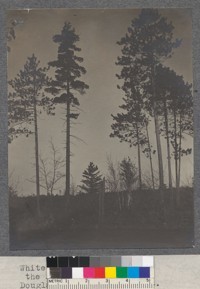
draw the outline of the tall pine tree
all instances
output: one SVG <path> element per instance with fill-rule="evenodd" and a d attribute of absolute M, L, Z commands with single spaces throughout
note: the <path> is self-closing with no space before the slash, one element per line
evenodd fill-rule
<path fill-rule="evenodd" d="M 14 79 L 9 81 L 9 83 L 13 90 L 8 96 L 8 121 L 9 141 L 11 142 L 14 138 L 24 134 L 27 138 L 30 134 L 34 134 L 35 140 L 35 158 L 36 180 L 37 211 L 40 216 L 40 205 L 39 201 L 40 191 L 39 160 L 39 151 L 38 128 L 38 107 L 42 107 L 49 114 L 53 114 L 54 107 L 52 102 L 50 98 L 44 95 L 44 87 L 48 85 L 49 78 L 46 75 L 47 68 L 40 68 L 40 60 L 39 62 L 34 54 L 28 58 L 23 68 Z"/>
<path fill-rule="evenodd" d="M 86 73 L 86 69 L 79 64 L 83 62 L 83 58 L 76 55 L 76 53 L 82 50 L 75 45 L 79 40 L 79 36 L 76 34 L 74 29 L 70 23 L 65 23 L 63 28 L 60 34 L 53 36 L 53 40 L 58 46 L 58 51 L 57 60 L 49 62 L 49 66 L 55 69 L 55 77 L 47 91 L 51 93 L 55 96 L 54 101 L 55 104 L 64 104 L 66 108 L 66 184 L 65 193 L 68 197 L 70 193 L 70 139 L 71 119 L 77 119 L 80 113 L 74 113 L 71 108 L 76 109 L 80 104 L 78 99 L 76 96 L 76 92 L 83 94 L 86 92 L 84 91 L 90 87 L 79 79 Z"/>
<path fill-rule="evenodd" d="M 131 97 L 128 97 L 124 98 L 124 104 L 119 107 L 125 112 L 119 113 L 115 116 L 112 115 L 114 121 L 112 125 L 111 125 L 113 132 L 110 136 L 113 137 L 117 137 L 120 139 L 120 143 L 124 141 L 128 143 L 130 147 L 135 146 L 137 147 L 138 167 L 138 173 L 139 187 L 141 190 L 142 186 L 142 179 L 141 156 L 141 146 L 142 146 L 147 142 L 146 137 L 143 131 L 144 125 L 144 116 L 141 112 L 141 108 L 140 104 L 137 100 L 137 93 L 131 95 Z M 134 98 L 134 103 L 132 103 L 131 99 L 132 98 Z M 134 95 L 136 95 L 135 99 L 134 96 Z"/>
<path fill-rule="evenodd" d="M 139 188 L 142 189 L 142 175 L 141 154 L 142 150 L 148 156 L 150 160 L 150 164 L 152 175 L 153 175 L 151 153 L 148 133 L 146 133 L 148 130 L 148 120 L 144 112 L 145 99 L 143 96 L 142 83 L 143 79 L 141 77 L 145 72 L 139 60 L 133 60 L 130 55 L 126 54 L 126 56 L 118 57 L 118 60 L 116 64 L 122 66 L 121 73 L 116 75 L 120 81 L 123 80 L 123 84 L 120 86 L 119 84 L 117 87 L 122 90 L 125 95 L 123 98 L 123 104 L 119 107 L 123 112 L 116 115 L 117 116 L 111 115 L 114 121 L 111 126 L 113 131 L 110 136 L 119 138 L 121 142 L 125 141 L 129 143 L 130 147 L 134 146 L 137 147 Z M 122 48 L 122 53 L 125 54 L 126 52 L 126 48 Z M 154 187 L 154 181 L 152 177 L 152 183 Z"/>

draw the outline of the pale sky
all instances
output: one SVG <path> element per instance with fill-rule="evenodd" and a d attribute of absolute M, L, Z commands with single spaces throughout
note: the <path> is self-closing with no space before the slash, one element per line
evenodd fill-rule
<path fill-rule="evenodd" d="M 72 133 L 82 139 L 84 143 L 72 138 L 71 175 L 75 184 L 79 185 L 83 171 L 92 160 L 98 166 L 101 173 L 105 175 L 107 170 L 106 161 L 106 155 L 111 155 L 114 161 L 121 161 L 124 157 L 130 156 L 137 165 L 137 148 L 129 148 L 128 144 L 119 142 L 117 138 L 110 138 L 112 119 L 111 115 L 119 112 L 118 106 L 122 103 L 123 92 L 117 89 L 118 80 L 115 75 L 120 70 L 115 64 L 117 57 L 121 55 L 119 46 L 115 43 L 124 36 L 132 19 L 138 15 L 141 10 L 135 9 L 37 9 L 29 11 L 25 10 L 8 11 L 8 23 L 15 18 L 24 24 L 17 25 L 15 29 L 16 39 L 9 43 L 11 50 L 8 56 L 8 79 L 12 79 L 23 66 L 27 58 L 34 53 L 41 62 L 41 66 L 46 66 L 49 61 L 56 59 L 58 46 L 52 41 L 52 36 L 60 33 L 65 21 L 71 23 L 81 40 L 76 44 L 83 50 L 78 54 L 84 58 L 83 66 L 88 70 L 86 74 L 82 79 L 90 86 L 85 95 L 77 95 L 80 101 L 81 112 L 76 125 L 73 128 Z M 183 39 L 181 47 L 176 50 L 172 58 L 164 63 L 172 68 L 179 74 L 183 75 L 185 80 L 192 83 L 192 43 L 191 10 L 187 9 L 159 9 L 160 13 L 169 19 L 175 27 L 174 36 Z M 11 182 L 20 182 L 18 187 L 22 195 L 35 194 L 35 186 L 26 180 L 34 176 L 34 135 L 27 138 L 21 136 L 9 145 L 9 172 L 13 172 Z M 56 116 L 46 116 L 44 112 L 39 118 L 39 149 L 41 156 L 50 158 L 49 147 L 49 142 L 51 138 L 62 155 L 65 157 L 65 141 L 64 124 L 61 106 L 57 106 Z M 182 165 L 182 184 L 186 184 L 193 175 L 193 155 L 183 158 Z M 142 156 L 142 165 L 144 174 L 148 174 L 149 168 L 149 160 Z M 164 162 L 165 181 L 167 184 L 167 165 L 165 153 L 163 154 Z M 151 129 L 151 140 L 155 145 L 155 133 L 153 123 Z M 187 147 L 192 147 L 192 140 L 188 137 L 185 142 Z M 157 171 L 157 160 L 155 155 L 154 160 L 155 171 Z M 165 142 L 162 140 L 163 152 L 166 152 Z M 60 184 L 64 191 L 64 182 Z"/>

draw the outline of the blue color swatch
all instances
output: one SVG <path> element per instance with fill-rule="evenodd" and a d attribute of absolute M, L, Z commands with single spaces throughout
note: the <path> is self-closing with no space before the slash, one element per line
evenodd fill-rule
<path fill-rule="evenodd" d="M 140 267 L 139 270 L 139 278 L 150 278 L 150 268 L 148 267 Z"/>

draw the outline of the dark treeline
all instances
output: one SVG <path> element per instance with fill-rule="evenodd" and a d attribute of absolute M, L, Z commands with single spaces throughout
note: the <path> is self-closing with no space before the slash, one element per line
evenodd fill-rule
<path fill-rule="evenodd" d="M 145 212 L 145 221 L 147 225 L 155 223 L 158 229 L 162 224 L 170 227 L 173 223 L 172 219 L 183 220 L 176 227 L 184 226 L 185 219 L 187 224 L 191 224 L 191 214 L 188 218 L 188 213 L 191 209 L 191 188 L 183 188 L 181 175 L 182 167 L 182 158 L 192 153 L 192 148 L 186 146 L 187 138 L 193 138 L 193 114 L 192 85 L 186 82 L 184 78 L 166 65 L 167 61 L 182 44 L 181 39 L 173 39 L 174 26 L 155 9 L 142 9 L 138 17 L 133 19 L 126 33 L 117 43 L 121 48 L 121 54 L 116 61 L 116 68 L 121 70 L 116 76 L 118 83 L 117 87 L 122 93 L 122 102 L 116 115 L 111 115 L 112 121 L 110 137 L 118 138 L 120 142 L 126 142 L 128 146 L 133 147 L 133 155 L 121 159 L 118 163 L 114 163 L 111 157 L 107 157 L 107 172 L 102 173 L 92 160 L 88 160 L 88 165 L 83 172 L 81 183 L 78 187 L 73 183 L 70 166 L 73 161 L 71 154 L 72 123 L 78 119 L 81 110 L 78 96 L 82 97 L 89 87 L 81 78 L 87 72 L 82 64 L 84 60 L 79 54 L 81 50 L 77 45 L 80 39 L 70 23 L 65 23 L 61 33 L 53 36 L 53 41 L 57 46 L 57 52 L 56 59 L 48 62 L 46 67 L 41 67 L 40 62 L 34 54 L 28 58 L 24 66 L 19 72 L 15 78 L 9 81 L 10 91 L 8 98 L 8 120 L 9 143 L 21 136 L 34 137 L 35 175 L 30 181 L 35 183 L 36 190 L 35 197 L 19 197 L 17 190 L 10 184 L 10 191 L 11 205 L 15 211 L 20 210 L 20 206 L 30 201 L 30 207 L 33 211 L 35 199 L 37 210 L 31 215 L 27 212 L 19 213 L 21 217 L 27 215 L 41 217 L 45 215 L 46 221 L 43 225 L 58 224 L 58 218 L 52 209 L 53 205 L 60 212 L 60 216 L 65 216 L 65 225 L 69 223 L 70 228 L 83 225 L 85 218 L 89 218 L 93 226 L 106 226 L 115 219 L 120 224 L 134 227 L 142 217 L 141 211 Z M 65 157 L 63 158 L 51 140 L 51 156 L 49 160 L 44 158 L 39 154 L 40 142 L 38 133 L 39 125 L 38 119 L 40 114 L 44 113 L 56 117 L 56 106 L 62 106 L 65 110 Z M 146 176 L 143 159 L 148 158 L 150 175 Z M 8 40 L 15 40 L 14 27 L 10 27 Z M 164 171 L 164 163 L 167 163 L 167 176 Z M 45 190 L 46 197 L 41 195 L 41 189 Z M 185 196 L 189 200 L 190 206 L 184 200 Z M 134 155 L 138 156 L 137 161 L 133 161 Z M 65 187 L 60 183 L 65 178 Z M 59 196 L 58 189 L 62 192 L 63 196 Z M 152 135 L 152 128 L 156 131 Z"/>
<path fill-rule="evenodd" d="M 161 212 L 161 208 L 159 205 L 159 190 L 140 190 L 136 189 L 133 196 L 133 202 L 127 208 L 125 191 L 119 191 L 121 209 L 119 212 L 119 202 L 115 192 L 107 192 L 104 196 L 104 200 L 103 217 L 101 214 L 102 210 L 101 205 L 101 199 L 98 194 L 90 194 L 80 193 L 74 196 L 70 194 L 70 205 L 67 211 L 63 196 L 55 195 L 49 196 L 41 195 L 41 204 L 43 217 L 40 223 L 37 222 L 37 215 L 35 210 L 36 200 L 34 196 L 22 197 L 18 197 L 10 190 L 10 202 L 11 230 L 19 231 L 19 234 L 26 232 L 52 230 L 67 230 L 67 232 L 77 229 L 100 229 L 112 227 L 113 229 L 124 228 L 156 230 L 163 229 L 169 229 L 173 230 L 180 229 L 185 229 L 192 230 L 193 216 L 193 201 L 191 188 L 181 188 L 181 206 L 175 211 L 170 208 L 170 198 L 169 194 L 165 194 L 165 201 L 169 208 L 165 222 L 165 226 L 163 226 L 164 221 Z"/>

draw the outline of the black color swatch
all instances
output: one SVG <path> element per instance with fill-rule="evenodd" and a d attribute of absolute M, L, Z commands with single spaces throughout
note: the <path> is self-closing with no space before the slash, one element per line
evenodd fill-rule
<path fill-rule="evenodd" d="M 69 267 L 78 267 L 79 266 L 78 261 L 78 257 L 69 257 Z"/>
<path fill-rule="evenodd" d="M 90 258 L 88 257 L 79 257 L 79 267 L 89 267 L 90 265 Z"/>
<path fill-rule="evenodd" d="M 68 267 L 69 265 L 69 257 L 58 257 L 58 267 Z"/>
<path fill-rule="evenodd" d="M 56 267 L 58 266 L 57 257 L 47 257 L 46 261 L 47 265 L 47 268 Z"/>

